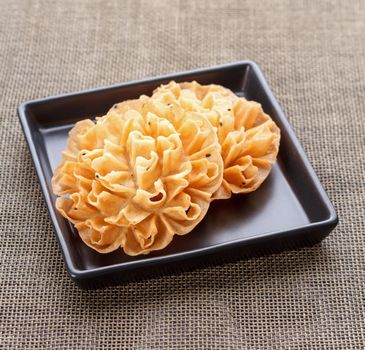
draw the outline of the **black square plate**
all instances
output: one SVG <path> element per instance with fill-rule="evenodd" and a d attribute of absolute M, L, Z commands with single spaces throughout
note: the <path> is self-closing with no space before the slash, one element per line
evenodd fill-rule
<path fill-rule="evenodd" d="M 294 133 L 268 86 L 258 66 L 254 62 L 245 61 L 215 67 L 185 72 L 65 95 L 25 102 L 18 109 L 19 118 L 30 150 L 53 225 L 71 278 L 82 288 L 92 288 L 169 273 L 174 273 L 198 267 L 295 248 L 312 245 L 322 240 L 337 225 L 337 217 L 334 208 L 322 187 Z M 229 200 L 213 202 L 204 220 L 188 235 L 174 238 L 173 242 L 166 249 L 146 256 L 132 257 L 126 255 L 120 250 L 106 255 L 98 254 L 84 244 L 70 224 L 56 212 L 54 204 L 55 200 L 51 187 L 52 172 L 61 159 L 61 151 L 65 149 L 67 134 L 77 120 L 103 115 L 115 103 L 128 99 L 137 98 L 142 94 L 150 94 L 155 87 L 170 80 L 181 81 L 189 81 L 196 80 L 203 84 L 216 83 L 229 88 L 238 95 L 261 103 L 265 112 L 269 114 L 281 129 L 282 137 L 278 159 L 269 177 L 258 190 L 248 195 L 235 196 Z"/>

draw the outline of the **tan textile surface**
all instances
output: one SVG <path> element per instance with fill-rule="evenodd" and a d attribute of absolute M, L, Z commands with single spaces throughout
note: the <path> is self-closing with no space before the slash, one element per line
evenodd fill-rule
<path fill-rule="evenodd" d="M 365 348 L 364 273 L 365 252 L 364 235 L 365 162 L 365 1 L 252 1 L 10 1 L 0 0 L 0 186 L 0 349 L 109 349 L 113 348 L 144 349 L 360 349 Z M 274 93 L 293 126 L 319 177 L 338 211 L 340 224 L 329 238 L 320 246 L 208 269 L 96 291 L 80 291 L 68 278 L 16 114 L 16 107 L 26 100 L 199 67 L 234 61 L 251 58 L 260 65 Z"/>

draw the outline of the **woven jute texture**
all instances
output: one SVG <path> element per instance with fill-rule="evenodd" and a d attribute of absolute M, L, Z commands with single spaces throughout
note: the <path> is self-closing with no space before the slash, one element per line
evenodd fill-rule
<path fill-rule="evenodd" d="M 365 1 L 269 1 L 72 1 L 0 1 L 0 246 L 0 349 L 365 349 L 364 273 L 365 123 Z M 95 291 L 80 291 L 68 277 L 41 194 L 29 153 L 16 116 L 16 108 L 22 101 L 172 72 L 251 58 L 260 65 L 273 90 L 338 212 L 340 224 L 320 246 L 187 273 Z"/>

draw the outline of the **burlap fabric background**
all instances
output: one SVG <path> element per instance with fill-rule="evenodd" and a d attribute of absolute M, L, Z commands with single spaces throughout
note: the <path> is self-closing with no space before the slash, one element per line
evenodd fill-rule
<path fill-rule="evenodd" d="M 108 349 L 113 348 L 142 349 L 363 349 L 365 345 L 364 316 L 364 246 L 365 58 L 365 5 L 363 1 L 175 1 L 10 1 L 0 0 L 0 155 L 1 159 L 0 184 L 0 348 L 8 349 Z M 334 203 L 340 218 L 340 225 L 321 246 L 184 274 L 177 277 L 168 277 L 97 291 L 80 291 L 68 278 L 42 198 L 30 157 L 16 115 L 16 107 L 25 100 L 198 67 L 233 61 L 250 58 L 259 63 L 275 94 L 291 122 L 319 177 Z"/>

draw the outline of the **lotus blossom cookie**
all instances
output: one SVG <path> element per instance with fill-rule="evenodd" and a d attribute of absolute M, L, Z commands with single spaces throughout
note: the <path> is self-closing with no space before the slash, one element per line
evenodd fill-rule
<path fill-rule="evenodd" d="M 172 240 L 174 235 L 184 235 L 191 231 L 203 218 L 208 210 L 212 195 L 221 185 L 223 174 L 223 164 L 220 154 L 220 146 L 215 132 L 211 124 L 198 113 L 187 113 L 177 105 L 172 107 L 159 103 L 149 103 L 143 96 L 134 107 L 132 103 L 122 108 L 113 108 L 106 116 L 99 118 L 96 123 L 89 120 L 79 121 L 70 132 L 67 147 L 60 164 L 55 170 L 52 181 L 54 193 L 58 196 L 56 206 L 60 213 L 74 225 L 83 241 L 90 247 L 101 253 L 107 253 L 122 247 L 127 255 L 147 254 L 153 251 L 165 248 Z"/>
<path fill-rule="evenodd" d="M 237 96 L 230 90 L 218 85 L 201 85 L 196 82 L 186 83 L 176 83 L 172 81 L 168 85 L 163 85 L 155 90 L 152 98 L 168 104 L 175 100 L 186 110 L 201 113 L 211 124 L 215 128 L 221 148 L 221 153 L 224 164 L 224 172 L 222 184 L 214 195 L 215 199 L 231 198 L 232 193 L 248 193 L 257 189 L 263 182 L 269 174 L 278 154 L 280 138 L 280 130 L 269 115 L 265 114 L 260 104 Z"/>

